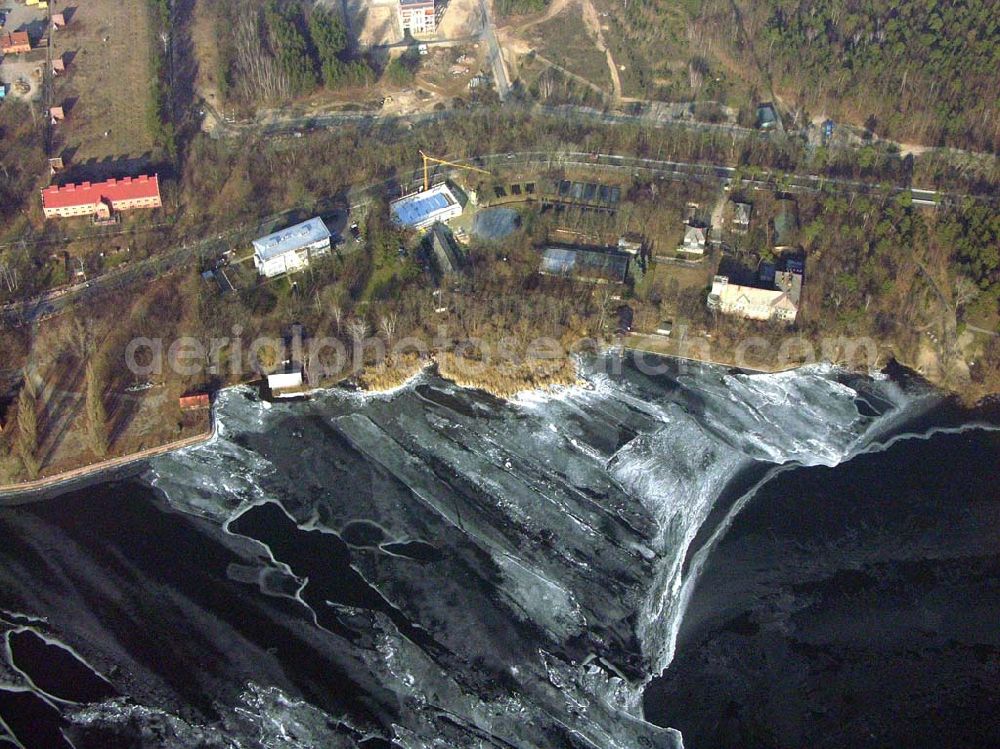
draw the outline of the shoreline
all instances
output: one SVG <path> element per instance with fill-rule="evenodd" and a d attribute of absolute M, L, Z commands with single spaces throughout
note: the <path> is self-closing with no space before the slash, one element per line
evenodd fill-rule
<path fill-rule="evenodd" d="M 524 388 L 495 390 L 487 383 L 455 376 L 457 372 L 442 371 L 441 363 L 434 357 L 427 361 L 411 362 L 401 371 L 402 377 L 393 376 L 388 369 L 379 373 L 381 377 L 369 379 L 363 376 L 359 380 L 344 379 L 310 390 L 309 395 L 338 389 L 349 381 L 361 385 L 357 390 L 343 390 L 365 397 L 394 396 L 432 369 L 441 378 L 461 387 L 481 390 L 503 400 L 513 402 L 524 393 L 545 392 L 555 388 L 583 384 L 579 376 L 571 383 L 557 371 L 551 372 L 551 381 L 536 381 Z M 218 428 L 212 404 L 210 429 L 203 433 L 113 458 L 93 463 L 46 477 L 0 486 L 0 505 L 13 503 L 8 501 L 37 493 L 121 467 L 208 442 L 216 436 Z M 791 372 L 810 365 L 808 362 L 780 369 L 768 370 L 751 368 L 721 361 L 683 356 L 625 344 L 606 348 L 601 355 L 623 356 L 630 352 L 727 369 L 737 369 L 749 375 L 770 375 Z M 930 383 L 944 392 L 953 392 L 937 384 Z M 372 379 L 380 379 L 381 383 L 375 384 Z M 245 383 L 230 387 L 244 387 Z"/>
<path fill-rule="evenodd" d="M 53 475 L 13 484 L 0 485 L 0 504 L 12 504 L 7 500 L 15 499 L 45 491 L 68 483 L 139 462 L 143 460 L 178 451 L 185 448 L 206 443 L 213 439 L 217 433 L 216 423 L 213 416 L 211 428 L 206 432 L 123 455 L 89 464 Z"/>

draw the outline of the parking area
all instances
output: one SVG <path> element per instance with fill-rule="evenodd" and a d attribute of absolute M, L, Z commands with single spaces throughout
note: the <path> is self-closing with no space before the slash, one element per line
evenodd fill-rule
<path fill-rule="evenodd" d="M 28 33 L 32 45 L 35 49 L 30 52 L 3 56 L 0 65 L 0 82 L 6 84 L 6 96 L 26 100 L 35 100 L 41 95 L 42 72 L 46 57 L 44 49 L 38 49 L 39 41 L 45 36 L 47 20 L 47 11 L 36 6 L 29 6 L 18 3 L 9 3 L 0 7 L 1 33 L 24 31 Z"/>
<path fill-rule="evenodd" d="M 0 5 L 0 16 L 3 20 L 2 32 L 28 31 L 33 46 L 37 44 L 39 39 L 43 36 L 46 30 L 47 16 L 47 10 L 34 6 L 30 6 L 9 1 L 5 4 Z"/>

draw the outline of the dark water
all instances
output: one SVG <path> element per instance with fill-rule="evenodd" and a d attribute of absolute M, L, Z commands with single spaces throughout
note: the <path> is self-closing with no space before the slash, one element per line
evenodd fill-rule
<path fill-rule="evenodd" d="M 354 682 L 334 643 L 323 643 L 304 624 L 307 618 L 301 605 L 285 598 L 248 595 L 247 587 L 226 578 L 227 567 L 252 560 L 255 553 L 207 522 L 167 510 L 149 488 L 135 481 L 96 486 L 36 504 L 4 509 L 0 515 L 0 567 L 3 571 L 0 617 L 27 610 L 44 614 L 46 629 L 57 632 L 92 658 L 91 666 L 109 677 L 120 691 L 156 695 L 159 707 L 198 723 L 219 719 L 217 708 L 237 702 L 238 688 L 248 680 L 263 680 L 301 694 L 332 716 L 349 710 L 354 716 L 371 718 L 374 708 L 392 713 L 393 703 L 377 705 L 378 686 Z M 134 739 L 71 727 L 55 710 L 29 695 L 0 691 L 0 715 L 27 748 L 70 746 L 53 738 L 65 730 L 77 747 L 134 746 Z M 57 664 L 24 634 L 15 635 L 14 661 L 38 684 L 67 699 L 93 703 L 112 691 L 99 679 L 82 673 L 78 662 Z M 324 561 L 330 570 L 350 573 L 345 559 L 327 551 Z M 184 739 L 150 742 L 149 746 L 184 746 Z"/>
<path fill-rule="evenodd" d="M 590 389 L 516 406 L 429 377 L 392 399 L 323 398 L 271 407 L 240 391 L 222 395 L 223 433 L 214 444 L 157 460 L 143 478 L 109 481 L 0 511 L 0 633 L 10 652 L 0 652 L 0 745 L 35 749 L 143 747 L 287 748 L 408 747 L 676 749 L 681 728 L 686 746 L 988 746 L 997 741 L 1000 508 L 995 482 L 1000 453 L 998 435 L 977 431 L 902 442 L 884 452 L 855 458 L 837 467 L 784 470 L 742 512 L 710 556 L 685 617 L 673 667 L 646 692 L 646 723 L 630 712 L 658 663 L 674 607 L 672 575 L 711 534 L 746 488 L 787 461 L 837 462 L 897 431 L 961 422 L 967 416 L 924 409 L 921 397 L 886 381 L 858 381 L 821 371 L 750 378 L 711 368 L 649 376 L 629 367 Z"/>
<path fill-rule="evenodd" d="M 1000 747 L 1000 434 L 979 431 L 900 443 L 883 453 L 859 457 L 838 467 L 797 469 L 777 477 L 744 509 L 708 559 L 684 619 L 673 665 L 645 693 L 646 719 L 681 729 L 687 747 Z"/>

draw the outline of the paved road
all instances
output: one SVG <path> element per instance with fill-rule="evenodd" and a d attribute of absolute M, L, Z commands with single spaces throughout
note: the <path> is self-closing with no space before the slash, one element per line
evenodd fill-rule
<path fill-rule="evenodd" d="M 136 283 L 147 282 L 176 269 L 218 258 L 235 244 L 248 244 L 251 240 L 287 223 L 302 212 L 300 208 L 266 217 L 253 226 L 228 229 L 209 238 L 181 245 L 143 260 L 134 262 L 80 284 L 45 294 L 23 302 L 0 306 L 0 322 L 12 326 L 37 323 L 59 314 L 78 302 L 87 302 L 105 293 L 130 286 Z M 309 208 L 322 216 L 335 235 L 342 234 L 348 214 L 342 205 L 338 206 L 331 200 L 321 200 Z"/>
<path fill-rule="evenodd" d="M 474 165 L 512 164 L 535 165 L 549 167 L 572 166 L 674 179 L 701 179 L 725 183 L 734 178 L 739 170 L 731 166 L 687 163 L 607 154 L 566 151 L 562 152 L 524 152 L 486 155 L 469 159 L 452 159 L 457 163 L 466 163 Z M 780 171 L 758 170 L 752 178 L 742 178 L 741 183 L 753 189 L 775 189 L 779 186 L 789 192 L 812 193 L 827 191 L 844 194 L 876 194 L 884 191 L 885 187 L 855 180 L 821 177 L 813 175 L 788 175 Z M 930 206 L 938 205 L 950 199 L 960 199 L 966 196 L 927 189 L 894 186 L 887 188 L 894 194 L 911 192 L 915 203 Z"/>
<path fill-rule="evenodd" d="M 217 137 L 245 137 L 248 132 L 262 132 L 270 136 L 293 135 L 306 131 L 336 127 L 347 123 L 370 124 L 388 120 L 415 124 L 468 116 L 468 109 L 452 109 L 399 116 L 383 116 L 376 112 L 339 112 L 310 116 L 290 117 L 279 122 L 242 124 L 222 123 L 214 133 Z M 594 122 L 607 125 L 641 124 L 658 128 L 683 128 L 688 130 L 726 132 L 735 136 L 757 134 L 756 130 L 726 123 L 706 123 L 678 117 L 674 107 L 652 107 L 639 114 L 611 112 L 575 105 L 548 106 L 544 105 L 525 105 L 508 102 L 507 109 L 519 108 L 526 112 Z M 913 199 L 916 204 L 928 206 L 939 204 L 942 196 L 970 197 L 1000 204 L 1000 194 L 966 195 L 958 192 L 913 188 Z M 816 176 L 804 177 L 812 184 L 800 183 L 797 188 L 805 189 L 816 184 L 832 184 L 851 185 L 854 192 L 868 194 L 878 192 L 882 189 L 880 185 L 858 181 Z M 717 175 L 721 178 L 730 177 L 737 170 L 731 167 L 714 167 L 726 171 Z M 900 186 L 899 191 L 908 189 Z"/>
<path fill-rule="evenodd" d="M 251 239 L 286 224 L 304 212 L 318 213 L 328 220 L 335 235 L 342 234 L 348 215 L 347 206 L 330 199 L 320 199 L 311 205 L 266 217 L 253 226 L 229 228 L 209 238 L 180 246 L 62 291 L 48 294 L 29 301 L 0 308 L 0 320 L 7 325 L 31 324 L 58 314 L 76 302 L 89 300 L 103 293 L 142 281 L 147 281 L 195 261 L 216 258 L 235 244 L 248 244 Z M 574 167 L 680 181 L 694 180 L 726 184 L 736 176 L 737 169 L 729 166 L 686 163 L 601 153 L 531 151 L 490 154 L 452 161 L 486 168 L 523 166 L 543 169 Z M 789 175 L 779 172 L 757 171 L 752 178 L 742 179 L 742 184 L 752 189 L 782 190 L 798 193 L 815 193 L 825 191 L 848 195 L 882 193 L 886 188 L 893 194 L 911 193 L 916 204 L 931 206 L 961 199 L 965 196 L 926 189 L 912 189 L 896 186 L 887 188 L 853 180 L 824 178 L 811 175 Z M 408 189 L 421 179 L 421 170 L 416 168 L 390 179 L 360 187 L 351 191 L 347 199 L 350 211 L 364 207 L 375 193 L 391 189 Z M 439 178 L 451 174 L 453 170 L 441 166 L 433 173 Z"/>

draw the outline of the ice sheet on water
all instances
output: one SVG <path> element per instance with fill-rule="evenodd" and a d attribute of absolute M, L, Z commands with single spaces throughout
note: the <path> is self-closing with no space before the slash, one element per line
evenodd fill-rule
<path fill-rule="evenodd" d="M 476 693 L 477 671 L 462 672 L 461 688 L 387 623 L 382 636 L 384 683 L 410 705 L 395 721 L 399 745 L 431 746 L 438 726 L 418 706 L 438 698 L 467 736 L 487 725 L 505 740 L 523 740 L 517 725 L 571 725 L 596 746 L 634 746 L 640 736 L 657 746 L 676 743 L 677 736 L 650 728 L 621 713 L 621 706 L 634 710 L 644 680 L 659 670 L 672 651 L 671 635 L 683 611 L 684 562 L 723 490 L 734 476 L 753 462 L 831 465 L 847 459 L 908 417 L 913 400 L 889 382 L 851 381 L 833 368 L 820 366 L 777 375 L 746 375 L 709 367 L 650 378 L 626 367 L 620 376 L 581 364 L 587 384 L 524 395 L 505 406 L 425 373 L 389 396 L 323 395 L 308 403 L 265 406 L 237 389 L 219 399 L 220 436 L 216 443 L 153 461 L 154 481 L 178 507 L 224 520 L 265 499 L 281 502 L 303 527 L 337 529 L 360 519 L 376 523 L 391 537 L 422 539 L 442 550 L 442 561 L 426 566 L 359 548 L 353 563 L 387 599 L 469 663 L 476 654 L 506 664 L 514 684 L 505 704 L 496 694 Z M 546 662 L 530 638 L 540 638 L 550 655 Z M 585 667 L 576 665 L 588 653 L 600 657 Z M 535 628 L 526 643 L 523 625 Z"/>
<path fill-rule="evenodd" d="M 262 749 L 270 747 L 281 747 L 289 749 L 333 749 L 355 747 L 362 736 L 345 728 L 327 714 L 304 701 L 291 698 L 279 689 L 249 683 L 235 705 L 220 706 L 220 721 L 212 724 L 194 723 L 174 713 L 121 699 L 114 699 L 69 712 L 67 718 L 85 733 L 100 731 L 102 736 L 121 735 L 131 745 L 175 747 L 204 747 L 208 749 Z"/>
<path fill-rule="evenodd" d="M 588 624 L 585 617 L 571 592 L 555 581 L 547 578 L 528 568 L 510 556 L 499 554 L 494 557 L 510 584 L 497 586 L 508 593 L 529 619 L 553 633 L 559 638 L 566 639 L 580 634 Z"/>

